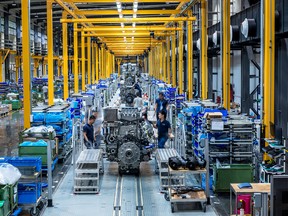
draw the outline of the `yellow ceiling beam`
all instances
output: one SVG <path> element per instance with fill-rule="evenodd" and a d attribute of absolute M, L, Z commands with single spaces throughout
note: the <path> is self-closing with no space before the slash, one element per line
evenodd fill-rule
<path fill-rule="evenodd" d="M 118 33 L 117 35 L 114 33 L 105 33 L 89 34 L 85 34 L 82 36 L 87 37 L 103 37 L 107 36 L 112 37 L 120 37 L 118 36 L 127 37 L 150 37 L 150 33 L 148 32 L 146 33 Z M 156 33 L 155 36 L 164 36 L 171 35 L 174 33 Z"/>
<path fill-rule="evenodd" d="M 106 27 L 99 27 L 87 28 L 79 29 L 79 31 L 86 31 L 84 32 L 91 31 L 179 31 L 183 29 L 179 28 L 175 28 L 159 27 L 146 26 L 140 27 L 141 26 L 136 26 L 136 28 L 130 27 L 123 27 L 125 28 L 119 27 L 114 27 L 108 26 Z"/>
<path fill-rule="evenodd" d="M 74 13 L 81 15 L 119 15 L 118 11 L 116 10 L 80 10 Z M 137 15 L 165 15 L 176 14 L 180 13 L 180 10 L 138 10 L 137 13 Z M 122 13 L 124 15 L 133 15 L 135 11 L 131 10 L 122 10 L 121 14 Z"/>
<path fill-rule="evenodd" d="M 63 23 L 108 23 L 134 23 L 132 22 L 139 23 L 145 23 L 150 22 L 155 23 L 170 22 L 189 21 L 194 21 L 197 19 L 194 17 L 150 17 L 146 18 L 93 18 L 69 19 L 61 19 L 60 21 Z"/>

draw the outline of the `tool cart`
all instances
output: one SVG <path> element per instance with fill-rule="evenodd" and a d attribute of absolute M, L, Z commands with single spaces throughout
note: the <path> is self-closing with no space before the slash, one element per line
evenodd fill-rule
<path fill-rule="evenodd" d="M 208 171 L 205 169 L 201 169 L 197 168 L 196 170 L 192 170 L 184 169 L 183 168 L 175 170 L 173 169 L 169 166 L 168 171 L 168 194 L 165 195 L 166 200 L 169 200 L 171 205 L 171 212 L 173 213 L 177 207 L 177 204 L 183 203 L 184 204 L 189 204 L 197 202 L 200 202 L 202 207 L 203 212 L 206 212 L 207 199 L 206 192 L 198 185 L 201 185 L 202 179 L 201 180 L 202 175 L 200 174 L 204 174 Z M 176 187 L 172 185 L 172 180 L 183 175 L 185 176 L 184 181 L 184 186 L 182 186 Z M 199 181 L 197 185 L 196 184 L 192 182 L 188 182 L 188 178 L 186 177 L 189 175 L 199 176 L 200 181 Z"/>

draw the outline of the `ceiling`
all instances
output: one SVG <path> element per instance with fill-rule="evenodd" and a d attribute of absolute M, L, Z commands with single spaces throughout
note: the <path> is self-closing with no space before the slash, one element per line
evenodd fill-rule
<path fill-rule="evenodd" d="M 135 17 L 139 18 L 170 17 L 177 17 L 180 12 L 193 2 L 189 0 L 158 0 L 154 1 L 144 0 L 56 0 L 53 6 L 53 20 L 54 30 L 61 32 L 61 27 L 62 25 L 60 21 L 62 17 L 63 8 L 61 7 L 64 5 L 75 14 L 77 18 L 119 18 L 119 14 L 122 14 L 123 18 L 130 18 Z M 153 38 L 150 37 L 150 32 L 154 30 L 150 26 L 161 27 L 168 27 L 168 22 L 164 22 L 160 23 L 151 21 L 152 22 L 126 23 L 125 24 L 108 22 L 98 23 L 87 23 L 85 27 L 90 27 L 94 26 L 103 27 L 101 31 L 86 32 L 94 35 L 97 34 L 102 35 L 97 38 L 103 41 L 109 41 L 114 40 L 113 34 L 118 35 L 116 42 L 119 38 L 119 46 L 122 46 L 125 37 L 126 42 L 133 38 L 134 40 L 129 41 L 135 45 L 129 47 L 129 49 L 146 50 L 151 44 L 151 39 L 155 42 Z M 31 18 L 34 22 L 46 25 L 46 0 L 30 0 L 30 12 Z M 4 10 L 21 15 L 21 0 L 0 0 L 0 6 L 4 6 Z M 155 32 L 155 36 L 160 36 L 157 38 L 176 32 L 158 28 L 162 30 Z M 117 42 L 113 46 L 107 43 L 107 48 L 114 52 L 117 46 Z M 139 31 L 138 28 L 148 26 L 147 29 L 142 28 Z M 58 4 L 59 2 L 64 4 L 61 6 Z M 108 28 L 112 28 L 115 27 L 113 31 Z M 72 18 L 69 14 L 68 19 Z M 104 31 L 106 27 L 108 31 Z M 135 3 L 137 6 L 135 9 Z"/>

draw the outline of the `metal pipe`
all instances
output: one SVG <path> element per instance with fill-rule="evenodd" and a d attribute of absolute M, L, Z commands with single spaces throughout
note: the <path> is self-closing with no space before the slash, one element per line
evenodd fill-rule
<path fill-rule="evenodd" d="M 188 100 L 192 100 L 193 98 L 193 35 L 192 31 L 193 31 L 192 21 L 189 21 L 187 24 L 187 53 L 188 77 Z M 187 16 L 192 16 L 192 10 L 188 10 L 187 14 L 189 15 Z"/>
<path fill-rule="evenodd" d="M 166 68 L 167 74 L 167 78 L 166 80 L 168 84 L 171 84 L 171 72 L 170 57 L 170 36 L 167 36 L 166 39 L 166 59 L 167 57 L 166 64 L 167 64 Z"/>
<path fill-rule="evenodd" d="M 87 66 L 88 80 L 87 84 L 91 84 L 91 39 L 89 36 L 87 39 Z"/>
<path fill-rule="evenodd" d="M 172 35 L 171 38 L 171 42 L 172 40 L 171 45 L 172 45 L 171 48 L 172 52 L 171 50 L 172 56 L 172 83 L 173 87 L 176 87 L 177 84 L 176 83 L 177 78 L 176 75 L 176 40 L 175 35 Z"/>

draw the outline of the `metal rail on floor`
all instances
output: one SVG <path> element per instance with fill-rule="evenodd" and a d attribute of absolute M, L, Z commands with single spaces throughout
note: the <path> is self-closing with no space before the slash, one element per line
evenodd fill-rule
<path fill-rule="evenodd" d="M 144 209 L 143 198 L 142 183 L 141 176 L 129 175 L 119 175 L 117 179 L 116 188 L 114 197 L 113 212 L 113 216 L 130 215 L 144 216 Z M 135 187 L 130 187 L 132 186 L 134 182 Z"/>

